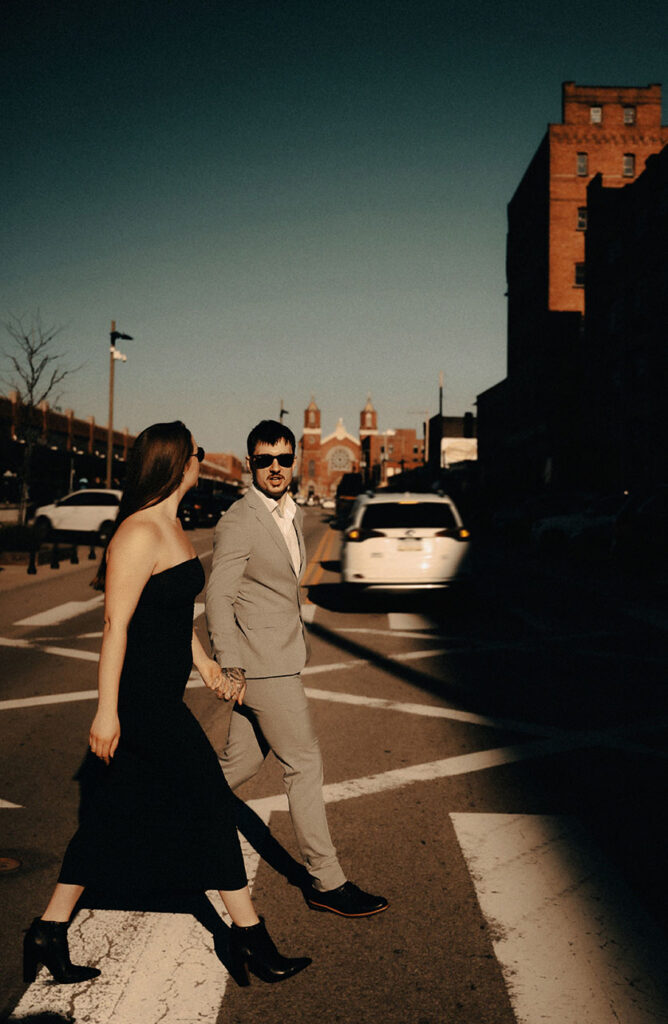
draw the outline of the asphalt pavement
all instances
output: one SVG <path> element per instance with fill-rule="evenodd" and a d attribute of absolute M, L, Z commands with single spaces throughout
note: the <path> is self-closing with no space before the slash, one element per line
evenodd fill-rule
<path fill-rule="evenodd" d="M 88 585 L 92 563 L 39 569 L 37 577 L 0 576 L 0 652 L 4 667 L 0 709 L 3 738 L 0 853 L 20 860 L 19 869 L 0 878 L 3 894 L 1 1004 L 14 1020 L 132 1024 L 185 1021 L 255 1024 L 513 1024 L 653 1024 L 668 1019 L 665 874 L 668 867 L 661 818 L 668 790 L 664 738 L 668 724 L 665 637 L 660 594 L 631 594 L 589 567 L 539 563 L 526 553 L 479 545 L 471 587 L 462 594 L 345 596 L 338 582 L 338 532 L 316 508 L 305 518 L 309 562 L 304 589 L 312 652 L 304 677 L 325 763 L 325 795 L 332 832 L 345 870 L 356 883 L 389 897 L 389 911 L 354 922 L 310 911 L 288 877 L 297 855 L 278 764 L 271 758 L 240 794 L 249 809 L 241 821 L 252 893 L 281 949 L 313 957 L 311 968 L 282 985 L 233 986 L 217 956 L 210 917 L 185 906 L 86 906 L 71 925 L 72 948 L 86 962 L 99 963 L 104 975 L 89 986 L 55 987 L 42 975 L 28 988 L 20 980 L 20 931 L 40 912 L 76 819 L 78 792 L 73 780 L 93 710 L 102 604 Z M 209 695 L 193 672 L 186 697 L 215 745 L 224 741 L 229 710 Z M 208 569 L 212 532 L 195 531 L 195 545 Z M 196 607 L 196 625 L 204 639 L 201 604 Z"/>

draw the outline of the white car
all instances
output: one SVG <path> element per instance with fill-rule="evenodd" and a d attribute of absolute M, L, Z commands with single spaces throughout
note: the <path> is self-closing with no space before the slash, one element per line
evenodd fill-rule
<path fill-rule="evenodd" d="M 328 510 L 334 510 L 336 506 L 335 500 L 332 498 L 324 498 L 321 502 L 321 508 Z"/>
<path fill-rule="evenodd" d="M 341 576 L 344 584 L 408 589 L 441 587 L 453 584 L 462 574 L 469 547 L 469 532 L 465 528 L 454 502 L 446 496 L 426 493 L 381 493 L 359 496 L 344 534 L 341 552 Z"/>
<path fill-rule="evenodd" d="M 35 530 L 41 540 L 59 532 L 95 534 L 102 543 L 109 537 L 118 514 L 122 491 L 113 489 L 83 489 L 71 493 L 54 503 L 40 507 L 35 512 Z"/>

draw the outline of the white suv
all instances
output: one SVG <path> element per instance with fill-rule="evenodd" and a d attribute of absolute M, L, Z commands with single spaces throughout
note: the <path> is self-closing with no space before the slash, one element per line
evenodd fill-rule
<path fill-rule="evenodd" d="M 370 585 L 389 588 L 426 588 L 448 586 L 461 577 L 469 546 L 469 532 L 465 529 L 455 504 L 449 497 L 428 493 L 408 493 L 380 492 L 361 496 L 356 501 L 344 534 L 341 552 L 341 578 L 346 585 Z"/>
<path fill-rule="evenodd" d="M 58 532 L 95 534 L 100 542 L 105 542 L 112 530 L 118 514 L 122 492 L 118 490 L 96 489 L 84 489 L 70 493 L 55 503 L 39 507 L 35 512 L 35 529 L 39 538 L 44 539 Z"/>

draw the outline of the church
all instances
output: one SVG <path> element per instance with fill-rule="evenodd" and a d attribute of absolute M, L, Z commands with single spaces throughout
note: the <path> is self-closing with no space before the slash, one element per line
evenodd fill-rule
<path fill-rule="evenodd" d="M 384 485 L 393 473 L 421 465 L 424 458 L 424 442 L 416 437 L 414 430 L 389 430 L 383 433 L 378 431 L 377 412 L 369 396 L 360 414 L 358 437 L 349 434 L 340 417 L 334 432 L 323 438 L 321 427 L 321 412 L 313 397 L 305 410 L 303 432 L 298 444 L 298 457 L 297 474 L 299 482 L 298 491 L 302 496 L 316 495 L 322 498 L 335 496 L 337 486 L 344 473 L 360 473 L 368 486 Z"/>

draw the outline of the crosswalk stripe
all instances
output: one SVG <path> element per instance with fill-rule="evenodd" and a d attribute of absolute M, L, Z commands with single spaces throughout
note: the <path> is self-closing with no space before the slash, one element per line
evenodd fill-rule
<path fill-rule="evenodd" d="M 436 624 L 433 619 L 421 614 L 389 612 L 387 616 L 390 628 L 392 631 L 396 630 L 411 631 L 417 630 L 426 631 L 432 630 L 437 631 L 439 627 Z"/>
<path fill-rule="evenodd" d="M 668 988 L 665 971 L 668 944 L 579 823 L 569 817 L 472 813 L 452 813 L 450 817 L 474 883 L 481 909 L 492 929 L 494 950 L 499 961 L 517 1020 L 525 1024 L 602 1024 L 609 1021 L 622 1021 L 626 1024 L 654 1024 L 668 1019 Z"/>
<path fill-rule="evenodd" d="M 87 601 L 70 601 L 47 610 L 17 621 L 13 625 L 24 626 L 45 626 L 56 625 L 70 619 L 86 613 L 102 605 L 104 601 L 104 595 L 100 594 Z"/>

